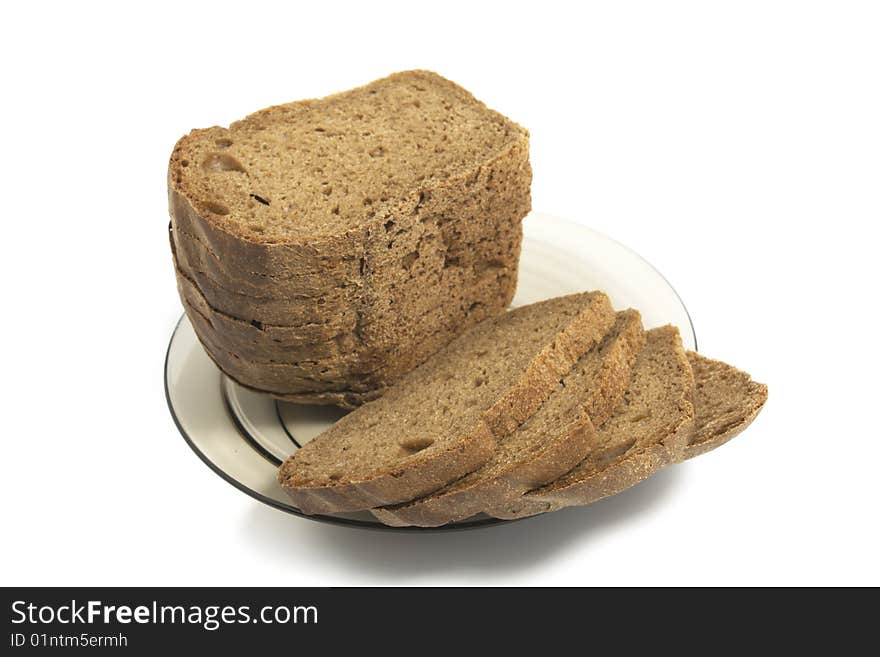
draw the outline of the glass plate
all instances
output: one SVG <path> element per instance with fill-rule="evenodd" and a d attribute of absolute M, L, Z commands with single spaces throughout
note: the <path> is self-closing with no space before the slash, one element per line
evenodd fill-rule
<path fill-rule="evenodd" d="M 275 480 L 279 463 L 346 413 L 336 407 L 295 405 L 274 400 L 238 386 L 220 372 L 201 347 L 185 314 L 172 334 L 165 362 L 165 389 L 169 408 L 177 427 L 192 449 L 212 470 L 241 491 L 270 506 L 307 519 L 356 527 L 394 531 L 442 531 L 489 526 L 503 521 L 481 515 L 438 528 L 386 527 L 367 512 L 308 516 L 292 505 Z M 518 284 L 513 307 L 564 294 L 595 289 L 606 291 L 616 309 L 632 307 L 640 311 L 646 328 L 672 323 L 680 329 L 684 347 L 696 351 L 696 339 L 690 317 L 679 296 L 665 278 L 640 256 L 614 240 L 581 225 L 534 212 L 526 218 Z"/>

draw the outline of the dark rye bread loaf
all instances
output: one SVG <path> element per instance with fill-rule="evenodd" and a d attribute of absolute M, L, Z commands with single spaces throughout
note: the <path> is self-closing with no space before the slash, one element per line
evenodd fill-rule
<path fill-rule="evenodd" d="M 570 372 L 558 381 L 546 402 L 515 431 L 500 437 L 491 458 L 478 469 L 430 495 L 403 504 L 373 509 L 372 513 L 385 524 L 396 526 L 437 526 L 472 516 L 485 509 L 516 501 L 529 490 L 550 482 L 571 469 L 584 458 L 597 441 L 591 417 L 600 424 L 610 415 L 629 386 L 633 364 L 646 341 L 639 314 L 631 309 L 617 314 L 616 322 L 601 342 L 579 359 Z"/>
<path fill-rule="evenodd" d="M 290 383 L 267 391 L 290 400 L 323 396 L 334 402 L 333 389 L 381 390 L 468 327 L 505 309 L 513 296 L 522 235 L 520 222 L 530 208 L 531 171 L 528 160 L 528 134 L 524 129 L 488 108 L 456 85 L 431 72 L 413 71 L 394 75 L 349 92 L 265 109 L 225 128 L 196 129 L 177 143 L 169 165 L 169 195 L 175 263 L 182 298 L 196 330 L 212 357 L 236 380 L 255 389 L 267 389 L 262 363 L 284 363 L 296 368 Z M 348 371 L 374 373 L 351 384 Z M 248 361 L 233 372 L 229 362 Z M 328 369 L 326 358 L 340 363 Z"/>
<path fill-rule="evenodd" d="M 609 418 L 594 435 L 587 457 L 569 472 L 547 485 L 530 491 L 518 499 L 484 510 L 488 515 L 508 519 L 519 518 L 559 509 L 567 506 L 588 504 L 626 489 L 645 479 L 662 467 L 676 461 L 683 453 L 694 427 L 694 378 L 677 329 L 669 325 L 648 331 L 646 343 L 635 364 L 626 394 Z"/>
<path fill-rule="evenodd" d="M 682 457 L 687 459 L 700 455 L 724 444 L 747 428 L 758 414 L 767 400 L 768 390 L 766 385 L 752 381 L 749 375 L 723 362 L 706 358 L 694 352 L 688 352 L 687 356 L 694 373 L 696 384 L 694 400 L 696 411 L 696 424 Z"/>
<path fill-rule="evenodd" d="M 522 307 L 481 323 L 445 347 L 431 359 L 402 378 L 380 398 L 355 410 L 296 452 L 280 467 L 278 479 L 297 507 L 307 513 L 353 511 L 402 502 L 428 494 L 477 469 L 490 458 L 498 441 L 535 413 L 578 359 L 600 341 L 615 321 L 615 315 L 604 293 L 585 293 L 558 298 Z"/>

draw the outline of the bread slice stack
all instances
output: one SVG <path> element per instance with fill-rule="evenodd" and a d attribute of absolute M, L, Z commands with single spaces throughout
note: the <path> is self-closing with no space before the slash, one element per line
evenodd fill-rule
<path fill-rule="evenodd" d="M 219 368 L 240 384 L 289 401 L 354 406 L 371 399 L 466 329 L 505 310 L 514 294 L 522 235 L 521 222 L 531 205 L 527 132 L 446 79 L 427 71 L 408 71 L 337 95 L 267 108 L 229 126 L 195 130 L 178 141 L 171 156 L 168 177 L 172 248 L 180 298 L 198 337 Z"/>
<path fill-rule="evenodd" d="M 368 510 L 382 522 L 394 526 L 439 526 L 483 513 L 497 518 L 512 519 L 589 503 L 633 486 L 661 468 L 715 448 L 738 434 L 755 418 L 766 400 L 768 388 L 728 365 L 684 350 L 677 329 L 667 326 L 645 331 L 635 309 L 613 313 L 605 296 L 597 292 L 558 298 L 515 309 L 470 329 L 390 388 L 382 398 L 358 408 L 291 456 L 279 470 L 279 482 L 302 511 L 309 513 Z"/>
<path fill-rule="evenodd" d="M 580 462 L 595 439 L 595 425 L 608 416 L 625 393 L 634 361 L 645 339 L 639 315 L 634 311 L 625 311 L 617 316 L 614 326 L 596 347 L 585 352 L 570 371 L 558 381 L 553 392 L 543 405 L 514 431 L 499 437 L 487 461 L 475 470 L 435 492 L 406 503 L 374 509 L 372 513 L 385 524 L 432 526 L 466 518 L 509 499 L 518 497 L 535 487 L 556 479 Z"/>
<path fill-rule="evenodd" d="M 517 518 L 553 510 L 572 505 L 586 504 L 623 490 L 646 478 L 660 468 L 678 460 L 693 433 L 695 416 L 693 396 L 696 382 L 676 329 L 666 326 L 648 331 L 645 347 L 639 355 L 626 393 L 612 414 L 603 421 L 586 456 L 563 476 L 541 487 L 535 487 L 517 498 L 510 498 L 503 503 L 486 509 L 487 514 L 501 518 Z"/>
<path fill-rule="evenodd" d="M 352 412 L 294 454 L 280 469 L 279 480 L 299 508 L 308 513 L 350 511 L 404 502 L 430 493 L 476 470 L 492 456 L 497 443 L 539 409 L 582 354 L 601 341 L 616 320 L 608 298 L 599 292 L 562 297 L 520 308 L 483 323 L 458 338 L 424 364 L 405 376 L 380 398 Z"/>

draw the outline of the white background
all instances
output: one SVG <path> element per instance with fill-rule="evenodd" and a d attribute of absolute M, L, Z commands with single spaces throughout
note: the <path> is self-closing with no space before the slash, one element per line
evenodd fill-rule
<path fill-rule="evenodd" d="M 880 215 L 880 18 L 876 2 L 456 3 L 264 3 L 243 1 L 162 8 L 160 4 L 6 3 L 1 11 L 2 112 L 3 443 L 1 578 L 6 585 L 93 584 L 327 585 L 386 584 L 879 584 L 878 483 L 877 225 Z M 702 352 L 740 366 L 770 385 L 770 401 L 751 429 L 726 447 L 662 473 L 642 486 L 595 505 L 488 530 L 415 536 L 350 530 L 297 519 L 258 504 L 221 480 L 196 458 L 175 430 L 163 397 L 162 368 L 166 344 L 180 313 L 167 241 L 166 162 L 175 140 L 193 127 L 227 123 L 263 106 L 343 90 L 400 69 L 434 68 L 531 130 L 534 208 L 590 225 L 632 247 L 659 268 L 680 292 L 693 317 Z"/>

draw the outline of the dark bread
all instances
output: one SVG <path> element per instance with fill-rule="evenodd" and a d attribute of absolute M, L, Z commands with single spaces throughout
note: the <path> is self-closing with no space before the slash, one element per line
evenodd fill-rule
<path fill-rule="evenodd" d="M 518 500 L 529 490 L 550 482 L 571 469 L 585 457 L 596 442 L 592 418 L 601 425 L 621 400 L 629 384 L 634 363 L 645 342 L 640 316 L 636 311 L 628 310 L 617 314 L 616 322 L 601 342 L 579 359 L 570 372 L 560 378 L 546 402 L 515 431 L 499 438 L 491 458 L 480 468 L 432 494 L 403 504 L 373 509 L 372 513 L 385 524 L 396 526 L 437 526 L 469 517 L 483 510 Z"/>
<path fill-rule="evenodd" d="M 648 331 L 648 345 L 637 366 L 628 398 L 608 424 L 595 434 L 600 438 L 598 449 L 573 470 L 553 483 L 531 491 L 514 504 L 504 505 L 489 511 L 490 515 L 507 519 L 520 518 L 573 505 L 583 505 L 617 493 L 639 483 L 664 466 L 704 453 L 725 443 L 746 428 L 760 411 L 767 398 L 767 386 L 752 381 L 749 375 L 722 362 L 708 359 L 694 352 L 683 352 L 677 330 L 669 327 Z M 662 400 L 655 395 L 634 395 L 640 377 L 663 383 Z M 634 416 L 637 421 L 628 427 Z"/>
<path fill-rule="evenodd" d="M 694 427 L 694 407 L 691 400 L 694 392 L 694 379 L 677 329 L 668 326 L 648 331 L 646 345 L 635 364 L 627 392 L 606 423 L 596 432 L 587 457 L 569 472 L 545 486 L 532 490 L 518 499 L 485 510 L 491 516 L 508 519 L 519 518 L 575 505 L 585 505 L 619 492 L 640 482 L 662 467 L 676 461 L 683 452 Z"/>
<path fill-rule="evenodd" d="M 399 349 L 374 355 L 367 361 L 365 353 L 350 349 L 356 339 L 344 331 L 335 334 L 324 325 L 282 326 L 243 321 L 215 310 L 205 303 L 198 290 L 186 276 L 178 272 L 178 285 L 184 306 L 200 340 L 211 357 L 228 376 L 250 387 L 283 399 L 307 389 L 313 393 L 337 390 L 348 390 L 364 393 L 380 390 L 394 367 L 407 371 L 418 365 L 418 353 Z M 411 338 L 431 345 L 432 352 L 443 346 L 449 331 L 449 307 L 429 310 L 413 328 Z M 476 313 L 478 319 L 483 317 L 479 310 L 462 309 L 465 314 Z"/>
<path fill-rule="evenodd" d="M 470 326 L 503 310 L 513 297 L 522 235 L 520 222 L 531 207 L 527 131 L 484 106 L 463 89 L 433 73 L 412 70 L 336 96 L 268 108 L 226 128 L 197 129 L 176 144 L 169 167 L 169 201 L 178 280 L 191 319 L 196 308 L 214 327 L 206 337 L 206 321 L 193 321 L 200 338 L 224 370 L 244 384 L 263 390 L 274 375 L 261 373 L 263 363 L 295 364 L 300 372 L 285 385 L 269 391 L 294 399 L 300 397 L 336 400 L 329 388 L 381 390 Z M 371 377 L 353 383 L 347 374 L 351 369 L 374 372 Z M 273 348 L 261 349 L 266 344 L 297 351 L 288 361 Z M 274 334 L 263 341 L 236 323 Z M 251 364 L 234 370 L 227 365 L 239 358 Z M 341 360 L 337 367 L 326 369 L 326 358 Z M 312 380 L 323 380 L 328 386 L 311 387 Z M 313 345 L 316 357 L 305 358 Z"/>
<path fill-rule="evenodd" d="M 750 375 L 720 361 L 708 359 L 694 352 L 688 352 L 687 356 L 696 378 L 696 389 L 694 400 L 696 411 L 696 424 L 683 455 L 684 460 L 700 455 L 722 445 L 743 431 L 757 416 L 767 399 L 768 390 L 766 385 L 752 381 Z"/>
<path fill-rule="evenodd" d="M 477 469 L 491 457 L 497 442 L 536 412 L 579 358 L 601 340 L 614 322 L 615 315 L 605 294 L 586 293 L 557 298 L 519 308 L 481 323 L 452 342 L 431 359 L 402 378 L 380 398 L 352 412 L 294 454 L 279 468 L 279 482 L 297 506 L 308 514 L 359 510 L 398 503 L 428 494 Z"/>

